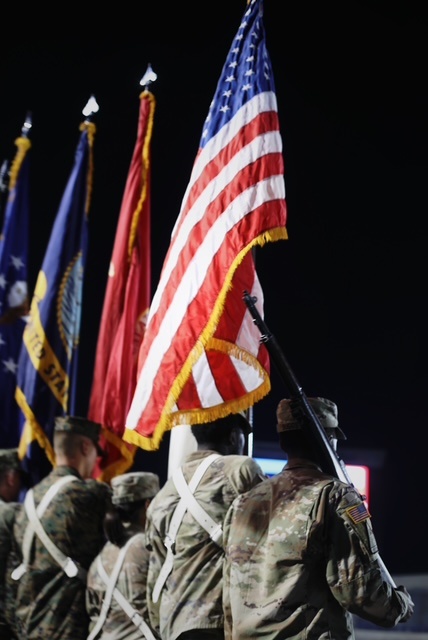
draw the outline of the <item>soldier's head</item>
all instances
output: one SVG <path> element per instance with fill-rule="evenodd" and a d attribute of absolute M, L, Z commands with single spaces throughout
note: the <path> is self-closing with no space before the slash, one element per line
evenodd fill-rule
<path fill-rule="evenodd" d="M 77 469 L 83 478 L 87 478 L 91 477 L 97 458 L 105 454 L 99 443 L 99 438 L 101 430 L 101 425 L 86 418 L 75 416 L 65 416 L 61 417 L 57 417 L 55 421 L 53 442 L 57 466 L 65 464 L 73 467 Z"/>
<path fill-rule="evenodd" d="M 120 548 L 124 544 L 129 536 L 127 529 L 131 524 L 143 532 L 146 522 L 146 513 L 148 506 L 159 490 L 160 486 L 158 474 L 147 471 L 129 471 L 111 479 L 112 499 L 112 509 L 106 513 L 104 520 L 104 531 L 108 540 Z"/>
<path fill-rule="evenodd" d="M 18 454 L 18 448 L 0 449 L 0 500 L 7 502 L 17 501 L 19 497 L 20 491 L 24 483 L 24 474 Z"/>
<path fill-rule="evenodd" d="M 149 472 L 128 472 L 112 478 L 111 482 L 113 507 L 106 515 L 104 522 L 104 530 L 109 541 L 121 547 L 128 537 L 126 528 L 131 524 L 144 531 L 147 509 L 151 501 L 158 492 L 160 487 L 160 480 L 157 474 Z"/>
<path fill-rule="evenodd" d="M 237 454 L 241 456 L 244 450 L 246 438 L 252 430 L 251 424 L 245 416 L 244 412 L 232 414 L 204 424 L 196 425 L 191 426 L 191 430 L 197 442 L 197 446 L 198 450 L 213 450 L 223 455 Z"/>
<path fill-rule="evenodd" d="M 305 415 L 299 401 L 294 399 L 284 399 L 279 402 L 277 409 L 277 430 L 281 447 L 289 457 L 309 457 L 313 459 L 318 459 L 318 449 L 315 439 L 310 435 L 310 431 L 304 428 Z M 346 439 L 345 435 L 339 426 L 337 405 L 332 401 L 325 398 L 307 398 L 309 404 L 319 421 L 332 447 L 336 449 L 337 441 Z"/>

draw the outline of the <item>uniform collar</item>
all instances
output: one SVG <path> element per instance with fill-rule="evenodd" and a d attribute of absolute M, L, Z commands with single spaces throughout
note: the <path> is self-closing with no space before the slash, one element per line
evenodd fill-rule
<path fill-rule="evenodd" d="M 312 461 L 304 458 L 296 458 L 291 461 L 287 462 L 286 466 L 285 466 L 284 470 L 287 470 L 299 468 L 305 468 L 316 469 L 321 472 L 322 470 L 319 465 Z"/>

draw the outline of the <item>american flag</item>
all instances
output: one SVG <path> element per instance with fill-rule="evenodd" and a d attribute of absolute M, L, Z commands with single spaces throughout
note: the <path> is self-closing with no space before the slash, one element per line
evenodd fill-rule
<path fill-rule="evenodd" d="M 358 523 L 363 521 L 371 517 L 363 501 L 362 503 L 353 506 L 347 509 L 346 511 L 354 523 Z"/>
<path fill-rule="evenodd" d="M 242 298 L 243 291 L 247 290 L 258 299 L 259 312 L 263 314 L 263 293 L 256 273 L 251 248 L 268 242 L 287 238 L 284 169 L 275 90 L 271 64 L 265 41 L 262 0 L 252 0 L 248 5 L 224 65 L 203 129 L 192 172 L 173 231 L 158 286 L 151 304 L 146 331 L 139 353 L 139 376 L 127 418 L 124 440 L 149 450 L 158 448 L 165 431 L 179 424 L 202 424 L 221 416 L 247 409 L 270 391 L 269 356 Z"/>

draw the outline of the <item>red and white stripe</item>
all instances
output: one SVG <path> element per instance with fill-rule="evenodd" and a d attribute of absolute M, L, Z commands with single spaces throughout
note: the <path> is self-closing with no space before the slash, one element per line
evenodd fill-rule
<path fill-rule="evenodd" d="M 260 334 L 242 300 L 244 288 L 258 297 L 259 313 L 263 314 L 263 295 L 255 270 L 251 248 L 269 241 L 287 238 L 284 171 L 275 93 L 266 92 L 257 95 L 240 109 L 236 114 L 198 153 L 173 233 L 156 292 L 151 304 L 146 332 L 139 354 L 139 375 L 127 420 L 124 439 L 148 449 L 157 448 L 164 432 L 176 424 L 200 423 L 250 406 L 269 391 L 269 359 L 265 348 L 260 345 Z"/>

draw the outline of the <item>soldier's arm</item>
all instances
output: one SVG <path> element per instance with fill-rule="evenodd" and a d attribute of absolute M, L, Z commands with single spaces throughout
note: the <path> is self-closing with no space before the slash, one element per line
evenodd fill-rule
<path fill-rule="evenodd" d="M 346 610 L 381 627 L 392 628 L 398 623 L 406 620 L 413 614 L 413 602 L 404 588 L 392 586 L 389 580 L 385 580 L 379 560 L 378 547 L 368 510 L 360 495 L 351 487 L 332 490 L 328 505 L 329 513 L 327 517 L 329 548 L 328 552 L 327 581 L 334 596 Z"/>

